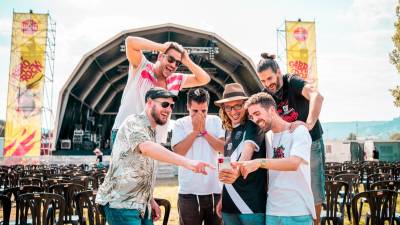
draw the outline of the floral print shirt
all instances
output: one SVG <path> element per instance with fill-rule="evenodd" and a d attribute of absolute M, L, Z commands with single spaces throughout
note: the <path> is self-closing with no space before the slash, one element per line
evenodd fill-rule
<path fill-rule="evenodd" d="M 146 141 L 155 141 L 155 131 L 151 128 L 149 120 L 145 114 L 133 115 L 128 116 L 121 126 L 116 137 L 111 156 L 110 167 L 102 185 L 99 188 L 95 202 L 105 206 L 108 202 L 110 208 L 136 209 L 144 213 L 149 204 L 154 188 L 157 169 L 157 161 L 154 160 L 141 154 L 138 145 Z"/>

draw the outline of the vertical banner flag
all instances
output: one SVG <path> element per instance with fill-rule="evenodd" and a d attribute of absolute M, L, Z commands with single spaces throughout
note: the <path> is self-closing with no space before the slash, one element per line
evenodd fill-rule
<path fill-rule="evenodd" d="M 287 72 L 299 75 L 299 76 L 313 84 L 317 87 L 318 83 L 317 69 L 316 60 L 316 41 L 315 26 L 315 22 L 289 21 L 285 21 L 286 38 L 287 60 Z"/>
<path fill-rule="evenodd" d="M 11 53 L 10 58 L 9 77 L 7 107 L 7 114 L 5 132 L 5 142 L 3 154 L 5 157 L 14 156 L 40 156 L 41 130 L 41 119 L 43 96 L 45 63 L 48 19 L 48 14 L 20 13 L 14 13 L 13 18 Z"/>

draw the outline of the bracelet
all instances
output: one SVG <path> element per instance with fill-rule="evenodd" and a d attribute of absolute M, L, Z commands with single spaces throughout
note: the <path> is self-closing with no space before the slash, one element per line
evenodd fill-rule
<path fill-rule="evenodd" d="M 267 164 L 267 160 L 265 159 L 260 159 L 260 168 L 262 168 L 266 169 Z"/>
<path fill-rule="evenodd" d="M 205 136 L 209 133 L 205 130 L 200 132 L 197 134 L 197 137 L 200 137 Z"/>

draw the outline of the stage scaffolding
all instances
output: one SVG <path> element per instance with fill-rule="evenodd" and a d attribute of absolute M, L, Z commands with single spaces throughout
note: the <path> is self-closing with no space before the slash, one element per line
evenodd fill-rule
<path fill-rule="evenodd" d="M 46 53 L 46 62 L 45 77 L 43 97 L 42 116 L 42 126 L 41 149 L 41 153 L 44 155 L 52 155 L 53 143 L 54 116 L 53 109 L 54 85 L 55 62 L 56 32 L 56 23 L 53 19 L 49 13 L 48 22 L 47 38 Z"/>

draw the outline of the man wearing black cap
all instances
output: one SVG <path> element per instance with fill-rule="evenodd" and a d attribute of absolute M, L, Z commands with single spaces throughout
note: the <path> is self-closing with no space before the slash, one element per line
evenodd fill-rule
<path fill-rule="evenodd" d="M 117 134 L 111 157 L 110 167 L 103 183 L 100 187 L 97 194 L 96 202 L 103 206 L 106 216 L 107 221 L 109 225 L 140 224 L 152 224 L 150 209 L 153 209 L 153 219 L 156 220 L 160 218 L 160 210 L 157 204 L 152 197 L 156 177 L 157 165 L 157 161 L 161 161 L 178 165 L 197 173 L 207 174 L 206 167 L 212 168 L 209 164 L 194 160 L 187 159 L 166 149 L 155 142 L 155 127 L 166 123 L 171 113 L 177 98 L 174 94 L 162 88 L 151 88 L 145 95 L 146 102 L 145 111 L 140 115 L 133 114 L 127 117 L 122 124 Z"/>

